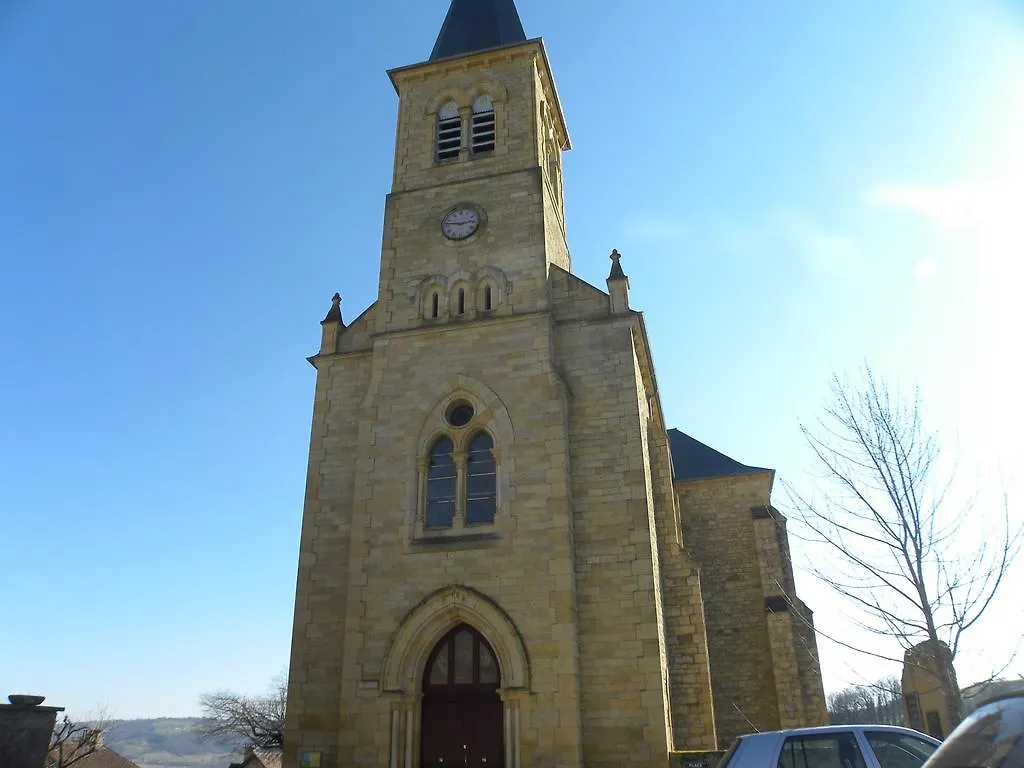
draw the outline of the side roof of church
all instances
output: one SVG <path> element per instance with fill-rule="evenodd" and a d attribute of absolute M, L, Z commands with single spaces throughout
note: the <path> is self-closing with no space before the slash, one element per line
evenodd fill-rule
<path fill-rule="evenodd" d="M 673 468 L 673 480 L 677 482 L 684 481 L 765 473 L 774 470 L 746 465 L 706 445 L 677 429 L 673 428 L 668 430 Z"/>

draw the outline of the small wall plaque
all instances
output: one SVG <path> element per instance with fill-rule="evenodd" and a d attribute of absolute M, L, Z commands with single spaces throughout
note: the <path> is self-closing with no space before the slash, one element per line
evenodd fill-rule
<path fill-rule="evenodd" d="M 379 685 L 377 680 L 361 680 L 359 683 L 359 689 L 364 690 L 377 690 Z"/>
<path fill-rule="evenodd" d="M 321 752 L 317 751 L 305 751 L 301 753 L 300 764 L 301 768 L 321 768 Z"/>

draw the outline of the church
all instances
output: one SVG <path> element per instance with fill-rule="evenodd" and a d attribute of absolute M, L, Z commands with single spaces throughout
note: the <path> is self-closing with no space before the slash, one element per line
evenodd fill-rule
<path fill-rule="evenodd" d="M 321 327 L 308 469 L 301 534 L 285 733 L 284 768 L 435 768 L 439 766 L 661 766 L 727 746 L 738 733 L 826 723 L 826 713 L 811 613 L 795 594 L 785 518 L 770 504 L 775 471 L 742 464 L 665 424 L 644 317 L 630 303 L 628 260 L 612 250 L 608 281 L 602 290 L 573 275 L 564 216 L 562 157 L 571 144 L 544 42 L 526 35 L 513 0 L 453 0 L 428 61 L 389 71 L 399 101 L 392 187 L 385 201 L 378 297 L 362 314 L 346 323 L 337 293 Z"/>

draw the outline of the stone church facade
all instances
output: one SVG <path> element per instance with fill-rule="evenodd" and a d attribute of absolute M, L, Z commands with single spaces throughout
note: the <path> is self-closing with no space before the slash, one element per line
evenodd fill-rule
<path fill-rule="evenodd" d="M 629 305 L 629 281 L 615 252 L 605 292 L 573 276 L 565 233 L 561 157 L 571 146 L 543 42 L 525 37 L 513 0 L 454 0 L 429 61 L 389 72 L 400 99 L 393 186 L 386 200 L 378 298 L 362 315 L 346 324 L 337 294 L 321 329 L 312 431 L 300 550 L 284 751 L 284 768 L 484 766 L 666 766 L 673 752 L 715 750 L 745 732 L 826 722 L 810 612 L 795 595 L 784 518 L 771 507 L 772 471 L 743 465 L 665 425 L 644 318 Z"/>

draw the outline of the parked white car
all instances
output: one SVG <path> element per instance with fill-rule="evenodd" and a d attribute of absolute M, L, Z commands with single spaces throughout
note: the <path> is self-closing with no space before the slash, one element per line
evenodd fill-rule
<path fill-rule="evenodd" d="M 844 725 L 797 729 L 751 734 L 739 737 L 720 763 L 718 768 L 920 768 L 939 746 L 941 742 L 929 736 L 907 728 L 879 725 Z"/>

